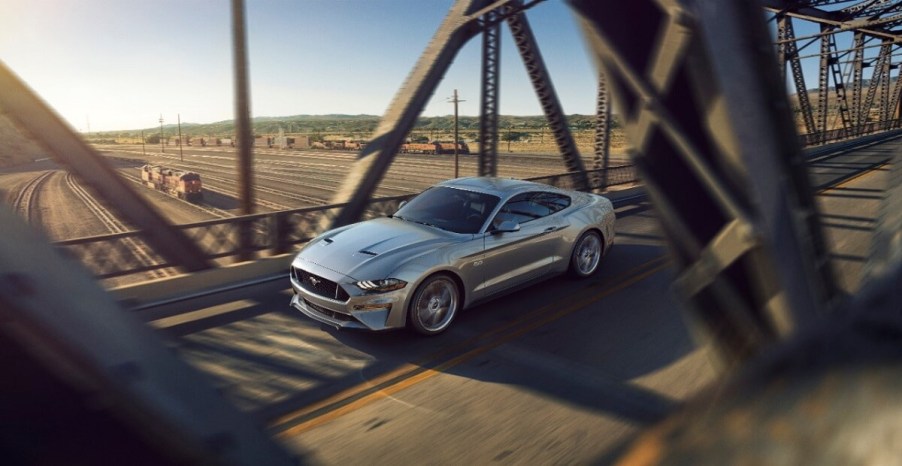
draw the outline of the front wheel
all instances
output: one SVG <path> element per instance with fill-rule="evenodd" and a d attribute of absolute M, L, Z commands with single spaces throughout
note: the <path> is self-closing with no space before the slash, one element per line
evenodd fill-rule
<path fill-rule="evenodd" d="M 416 291 L 410 305 L 408 319 L 411 326 L 416 332 L 425 335 L 436 335 L 446 330 L 454 319 L 460 306 L 460 292 L 457 284 L 449 275 L 439 274 L 430 277 L 421 284 Z"/>
<path fill-rule="evenodd" d="M 602 253 L 602 244 L 601 237 L 596 231 L 588 231 L 582 235 L 576 243 L 571 255 L 570 268 L 571 275 L 580 278 L 585 278 L 590 276 L 595 273 L 598 269 Z"/>

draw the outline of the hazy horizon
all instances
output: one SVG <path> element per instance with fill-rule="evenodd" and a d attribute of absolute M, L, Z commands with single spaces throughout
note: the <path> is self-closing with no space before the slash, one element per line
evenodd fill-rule
<path fill-rule="evenodd" d="M 93 0 L 78 2 L 0 0 L 0 59 L 79 132 L 99 132 L 158 126 L 161 113 L 165 124 L 181 121 L 213 122 L 234 119 L 230 8 L 227 2 L 186 1 L 128 2 Z M 312 0 L 298 1 L 276 0 L 246 3 L 252 115 L 342 114 L 382 116 L 448 11 L 454 0 L 370 2 L 363 0 L 330 1 Z M 572 13 L 562 1 L 546 1 L 528 10 L 527 16 L 566 114 L 594 114 L 597 76 Z M 460 98 L 459 114 L 473 116 L 479 113 L 481 55 L 481 38 L 477 36 L 463 47 L 421 115 L 438 116 L 454 113 L 449 99 L 456 88 Z M 499 111 L 506 115 L 537 115 L 543 113 L 507 26 L 502 24 Z"/>

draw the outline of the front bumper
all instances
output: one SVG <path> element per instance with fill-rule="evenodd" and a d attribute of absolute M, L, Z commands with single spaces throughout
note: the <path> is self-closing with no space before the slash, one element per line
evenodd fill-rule
<path fill-rule="evenodd" d="M 386 293 L 353 295 L 345 302 L 327 298 L 311 292 L 304 288 L 292 277 L 291 282 L 294 294 L 289 304 L 305 315 L 321 323 L 340 329 L 344 328 L 380 331 L 403 326 L 404 319 L 392 319 L 394 312 L 403 312 L 407 288 Z M 402 325 L 392 325 L 391 322 L 401 321 Z"/>

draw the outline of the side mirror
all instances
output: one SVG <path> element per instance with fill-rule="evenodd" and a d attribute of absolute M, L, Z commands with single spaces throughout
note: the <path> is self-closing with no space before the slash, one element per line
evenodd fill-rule
<path fill-rule="evenodd" d="M 398 207 L 398 211 L 399 210 L 405 206 L 408 202 L 407 200 L 403 200 L 399 203 Z"/>
<path fill-rule="evenodd" d="M 520 230 L 520 225 L 518 222 L 511 220 L 504 220 L 492 231 L 495 233 L 516 232 Z"/>

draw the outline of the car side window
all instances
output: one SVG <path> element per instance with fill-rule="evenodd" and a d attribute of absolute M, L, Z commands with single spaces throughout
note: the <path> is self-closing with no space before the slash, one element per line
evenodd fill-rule
<path fill-rule="evenodd" d="M 570 206 L 571 200 L 569 196 L 562 194 L 547 192 L 539 192 L 530 200 L 534 203 L 539 204 L 549 209 L 549 214 L 553 214 Z"/>
<path fill-rule="evenodd" d="M 565 195 L 547 192 L 530 192 L 520 194 L 513 197 L 504 204 L 493 221 L 493 226 L 497 227 L 502 221 L 511 220 L 521 224 L 550 215 L 563 209 L 570 205 L 570 198 Z"/>

